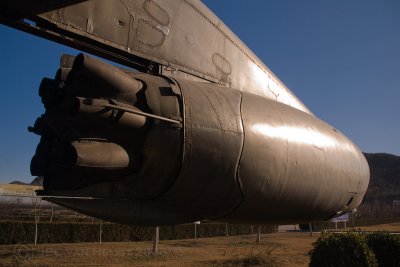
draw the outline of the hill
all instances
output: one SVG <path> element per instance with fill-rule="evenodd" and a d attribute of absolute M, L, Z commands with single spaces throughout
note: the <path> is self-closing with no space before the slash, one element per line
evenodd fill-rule
<path fill-rule="evenodd" d="M 383 153 L 364 153 L 365 156 L 369 164 L 371 176 L 369 186 L 363 202 L 358 209 L 365 214 L 364 215 L 385 217 L 395 215 L 400 215 L 400 156 Z"/>
<path fill-rule="evenodd" d="M 19 181 L 14 181 L 9 184 L 18 185 L 28 185 L 26 183 Z"/>

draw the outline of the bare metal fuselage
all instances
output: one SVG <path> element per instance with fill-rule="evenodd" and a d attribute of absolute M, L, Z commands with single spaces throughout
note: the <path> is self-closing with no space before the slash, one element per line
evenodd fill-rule
<path fill-rule="evenodd" d="M 42 136 L 37 152 L 32 161 L 32 174 L 44 176 L 44 195 L 57 195 L 52 201 L 87 214 L 117 222 L 150 225 L 175 224 L 210 219 L 232 222 L 262 223 L 266 222 L 283 223 L 322 220 L 354 209 L 360 204 L 368 186 L 369 170 L 367 162 L 359 149 L 341 133 L 312 114 L 268 68 L 200 1 L 176 0 L 67 1 L 63 2 L 42 1 L 35 5 L 25 0 L 13 1 L 0 0 L 2 11 L 1 22 L 12 27 L 81 49 L 136 68 L 145 73 L 136 73 L 120 69 L 83 55 L 77 57 L 63 56 L 57 78 L 44 80 L 40 92 L 46 111 L 31 130 Z M 21 22 L 18 18 L 27 18 L 36 22 L 36 26 Z"/>

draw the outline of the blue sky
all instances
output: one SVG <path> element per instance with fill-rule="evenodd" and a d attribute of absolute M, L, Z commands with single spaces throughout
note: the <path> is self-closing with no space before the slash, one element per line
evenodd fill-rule
<path fill-rule="evenodd" d="M 206 0 L 205 2 L 264 62 L 316 115 L 340 130 L 353 140 L 365 152 L 385 152 L 400 155 L 400 0 L 337 0 L 333 1 L 309 0 L 278 0 L 258 1 Z M 32 125 L 37 117 L 44 111 L 37 92 L 42 77 L 53 77 L 58 67 L 60 55 L 64 53 L 76 54 L 80 52 L 3 26 L 0 26 L 0 73 L 2 96 L 0 111 L 1 128 L 0 135 L 0 183 L 16 180 L 30 181 L 29 165 L 39 139 L 27 131 L 27 126 Z"/>

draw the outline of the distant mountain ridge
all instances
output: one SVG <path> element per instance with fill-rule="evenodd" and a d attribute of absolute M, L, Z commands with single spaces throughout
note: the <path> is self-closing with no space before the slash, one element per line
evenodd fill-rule
<path fill-rule="evenodd" d="M 9 184 L 20 185 L 27 185 L 29 184 L 19 181 L 14 181 Z"/>
<path fill-rule="evenodd" d="M 41 176 L 39 176 L 35 178 L 29 183 L 27 183 L 19 181 L 14 181 L 9 184 L 21 185 L 25 185 L 42 186 L 43 184 L 43 177 Z"/>
<path fill-rule="evenodd" d="M 390 204 L 395 200 L 400 200 L 400 156 L 390 154 L 382 153 L 363 153 L 369 163 L 371 176 L 370 183 L 366 194 L 364 199 L 364 203 L 368 203 L 375 202 Z"/>

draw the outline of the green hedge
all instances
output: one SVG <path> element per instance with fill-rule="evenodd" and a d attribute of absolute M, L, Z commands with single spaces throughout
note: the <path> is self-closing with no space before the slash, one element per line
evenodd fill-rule
<path fill-rule="evenodd" d="M 60 223 L 38 222 L 38 243 L 63 243 L 86 242 L 99 242 L 100 226 L 98 223 Z M 154 233 L 154 227 L 144 227 L 106 223 L 102 225 L 102 242 L 116 242 L 139 241 L 151 240 Z M 0 244 L 34 243 L 35 225 L 33 222 L 0 222 Z M 194 224 L 183 225 L 160 227 L 160 240 L 173 239 L 185 239 L 194 237 Z M 226 228 L 225 224 L 201 224 L 197 226 L 197 237 L 207 237 L 222 236 L 226 235 Z M 229 235 L 235 235 L 250 234 L 250 225 L 234 225 L 228 224 L 228 229 Z M 274 232 L 274 226 L 267 225 L 262 227 L 262 233 Z"/>
<path fill-rule="evenodd" d="M 375 233 L 367 234 L 366 238 L 368 245 L 374 253 L 377 259 L 379 267 L 394 267 L 400 265 L 400 236 L 391 234 L 387 232 L 379 232 Z"/>
<path fill-rule="evenodd" d="M 311 259 L 310 266 L 368 266 L 391 267 L 400 266 L 400 236 L 388 233 L 389 232 L 361 233 L 347 232 L 349 233 L 322 233 L 320 238 L 314 243 L 314 247 L 310 252 Z"/>
<path fill-rule="evenodd" d="M 310 267 L 338 267 L 342 266 L 345 267 L 349 266 L 358 267 L 373 267 L 378 266 L 376 258 L 373 252 L 368 246 L 364 235 L 362 234 L 349 232 L 341 234 L 323 233 L 321 235 L 314 244 L 314 248 L 310 252 Z"/>

